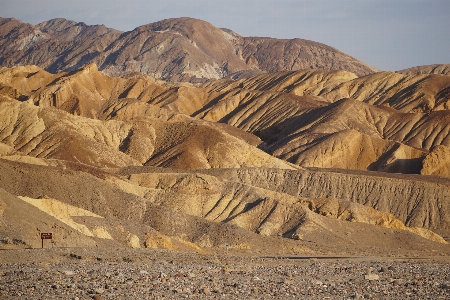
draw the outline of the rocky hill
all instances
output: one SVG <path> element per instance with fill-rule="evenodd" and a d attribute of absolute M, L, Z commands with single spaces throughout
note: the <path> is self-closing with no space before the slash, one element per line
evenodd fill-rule
<path fill-rule="evenodd" d="M 128 32 L 122 32 L 100 25 L 89 26 L 85 24 L 63 19 L 53 19 L 34 26 L 15 19 L 0 18 L 0 65 L 10 67 L 18 65 L 36 65 L 52 73 L 73 71 L 89 63 L 96 63 L 100 70 L 107 75 L 116 76 L 136 72 L 141 72 L 159 79 L 174 81 L 202 81 L 222 78 L 228 76 L 240 75 L 244 72 L 272 72 L 284 70 L 318 69 L 333 70 L 344 70 L 355 73 L 359 76 L 370 74 L 378 70 L 329 46 L 315 42 L 301 39 L 283 40 L 271 38 L 243 37 L 227 29 L 220 29 L 204 21 L 188 18 L 169 19 L 138 27 Z"/>
<path fill-rule="evenodd" d="M 104 123 L 82 121 L 83 126 L 95 126 L 99 132 L 107 131 L 109 136 L 118 136 L 105 144 L 119 150 L 117 155 L 127 154 L 141 163 L 162 166 L 176 166 L 185 169 L 210 167 L 216 152 L 207 152 L 205 142 L 198 143 L 194 138 L 198 134 L 212 137 L 208 142 L 210 149 L 222 139 L 236 138 L 236 143 L 243 141 L 285 161 L 304 167 L 336 168 L 449 176 L 445 154 L 450 146 L 447 122 L 449 116 L 446 92 L 450 86 L 450 77 L 442 75 L 401 75 L 394 73 L 379 73 L 359 78 L 354 74 L 342 71 L 313 71 L 279 72 L 237 80 L 226 79 L 214 81 L 201 85 L 164 83 L 139 74 L 122 77 L 109 77 L 98 71 L 94 64 L 71 73 L 51 74 L 36 67 L 20 67 L 4 70 L 1 74 L 4 95 L 43 107 L 55 107 L 75 115 L 96 119 L 115 121 L 113 128 L 99 129 Z M 223 167 L 263 166 L 255 161 L 252 165 L 242 162 L 223 161 Z M 27 115 L 42 115 L 36 107 L 32 108 L 16 103 L 13 110 L 32 109 Z M 10 118 L 5 125 L 10 129 L 4 132 L 5 137 L 18 126 Z M 200 159 L 166 160 L 177 155 L 196 157 Z M 234 151 L 230 140 L 229 147 L 220 149 Z M 57 115 L 58 123 L 67 118 Z M 89 133 L 90 138 L 100 134 Z M 74 137 L 83 131 L 78 129 Z M 109 160 L 116 155 L 107 155 Z M 125 166 L 118 162 L 112 165 Z M 106 142 L 97 138 L 95 142 Z M 342 93 L 344 98 L 337 100 Z"/>
<path fill-rule="evenodd" d="M 435 74 L 450 75 L 450 64 L 434 64 L 432 65 L 418 66 L 398 71 L 396 72 L 399 73 L 408 75 L 429 74 Z"/>
<path fill-rule="evenodd" d="M 54 231 L 56 246 L 143 247 L 214 253 L 228 241 L 236 250 L 259 254 L 410 255 L 448 254 L 450 237 L 449 189 L 450 183 L 450 154 L 448 95 L 450 76 L 433 74 L 409 75 L 381 72 L 361 77 L 349 72 L 317 70 L 285 71 L 208 81 L 202 84 L 164 82 L 139 72 L 113 78 L 100 72 L 94 63 L 73 71 L 52 74 L 34 65 L 0 69 L 0 247 L 39 247 L 39 232 Z M 61 20 L 39 25 L 50 34 L 79 25 Z M 153 30 L 164 31 L 164 26 L 152 24 Z M 105 35 L 116 33 L 106 30 Z"/>

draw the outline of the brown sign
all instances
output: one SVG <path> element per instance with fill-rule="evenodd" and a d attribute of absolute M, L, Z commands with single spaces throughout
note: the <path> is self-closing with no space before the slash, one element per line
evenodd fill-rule
<path fill-rule="evenodd" d="M 52 239 L 52 233 L 41 233 L 41 239 Z"/>

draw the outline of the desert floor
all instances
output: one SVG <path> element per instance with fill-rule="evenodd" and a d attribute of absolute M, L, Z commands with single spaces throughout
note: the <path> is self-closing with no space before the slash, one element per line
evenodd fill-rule
<path fill-rule="evenodd" d="M 260 299 L 450 299 L 450 256 L 408 258 L 404 257 L 273 257 L 253 256 L 247 252 L 240 253 L 232 251 L 205 255 L 193 253 L 146 249 L 122 249 L 58 248 L 60 249 L 32 249 L 0 250 L 0 299 L 177 299 L 181 298 Z"/>

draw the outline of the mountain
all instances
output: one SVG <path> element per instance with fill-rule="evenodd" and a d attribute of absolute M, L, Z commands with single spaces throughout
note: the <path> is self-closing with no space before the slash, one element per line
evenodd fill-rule
<path fill-rule="evenodd" d="M 95 63 L 104 74 L 115 76 L 137 72 L 144 73 L 158 79 L 173 81 L 203 81 L 231 76 L 288 70 L 314 69 L 335 70 L 345 70 L 361 76 L 379 71 L 332 47 L 312 41 L 297 39 L 286 40 L 270 38 L 244 37 L 227 29 L 220 29 L 205 21 L 188 18 L 169 19 L 138 27 L 128 32 L 123 32 L 100 25 L 89 26 L 85 24 L 63 19 L 53 19 L 34 26 L 12 18 L 0 18 L 0 65 L 8 67 L 19 65 L 36 65 L 52 73 L 73 71 L 89 63 Z"/>
<path fill-rule="evenodd" d="M 450 78 L 447 65 L 420 66 L 396 72 L 381 72 L 329 46 L 300 39 L 285 40 L 242 36 L 228 29 L 219 29 L 204 21 L 187 18 L 169 19 L 141 26 L 129 32 L 122 32 L 99 25 L 92 26 L 63 19 L 53 19 L 34 26 L 16 19 L 0 19 L 0 249 L 40 247 L 40 232 L 53 232 L 55 247 L 103 247 L 158 248 L 205 253 L 220 253 L 228 242 L 232 251 L 254 255 L 431 256 L 448 256 L 450 252 L 450 194 Z"/>
<path fill-rule="evenodd" d="M 39 232 L 55 231 L 55 246 L 68 247 L 138 247 L 165 248 L 183 251 L 216 252 L 228 241 L 237 250 L 258 254 L 411 255 L 448 254 L 450 237 L 449 190 L 450 178 L 448 109 L 446 91 L 450 85 L 450 76 L 433 74 L 409 75 L 381 72 L 360 77 L 348 71 L 307 70 L 258 73 L 197 83 L 161 81 L 141 72 L 114 77 L 101 73 L 97 65 L 90 64 L 76 70 L 52 74 L 36 66 L 4 67 L 0 69 L 0 215 L 3 224 L 0 230 L 0 248 L 39 247 Z M 72 28 L 73 23 L 60 21 L 48 26 L 60 28 Z"/>

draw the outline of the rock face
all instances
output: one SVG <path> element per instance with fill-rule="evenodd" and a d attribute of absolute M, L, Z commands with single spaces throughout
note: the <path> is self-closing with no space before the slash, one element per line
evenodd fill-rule
<path fill-rule="evenodd" d="M 214 252 L 228 242 L 236 249 L 261 253 L 371 254 L 382 255 L 407 251 L 449 253 L 450 225 L 448 153 L 449 141 L 445 91 L 450 81 L 447 75 L 405 75 L 385 72 L 359 77 L 347 71 L 286 71 L 210 81 L 202 84 L 162 82 L 140 72 L 113 78 L 98 71 L 97 65 L 91 64 L 67 73 L 51 74 L 34 65 L 0 69 L 0 216 L 6 227 L 0 229 L 0 247 L 39 247 L 38 233 L 57 228 L 59 238 L 54 241 L 56 246 L 119 246 L 135 248 L 162 248 L 185 251 Z M 50 32 L 65 30 L 78 25 L 60 20 L 41 27 Z M 155 31 L 166 31 L 161 23 L 152 27 Z M 426 111 L 418 110 L 424 102 L 431 103 Z M 409 103 L 403 110 L 394 103 Z M 373 101 L 376 97 L 382 99 L 380 106 Z"/>
<path fill-rule="evenodd" d="M 448 236 L 450 220 L 445 211 L 449 211 L 448 192 L 449 179 L 416 176 L 392 175 L 388 176 L 382 173 L 310 170 L 294 171 L 280 171 L 257 169 L 242 170 L 216 172 L 212 170 L 208 172 L 221 177 L 266 189 L 274 190 L 297 197 L 312 198 L 316 199 L 329 198 L 348 200 L 372 207 L 380 211 L 389 212 L 401 221 L 412 227 L 426 227 Z"/>
<path fill-rule="evenodd" d="M 249 38 L 243 37 L 229 30 L 216 28 L 212 24 L 199 20 L 188 18 L 169 19 L 141 26 L 129 32 L 122 32 L 100 25 L 89 26 L 85 24 L 63 19 L 53 19 L 34 26 L 15 19 L 0 18 L 0 65 L 10 67 L 17 65 L 37 65 L 52 73 L 75 70 L 89 63 L 96 63 L 105 74 L 116 76 L 136 72 L 141 72 L 159 79 L 174 81 L 204 81 L 208 79 L 217 79 L 247 71 L 271 72 L 283 70 L 317 69 L 336 70 L 346 70 L 359 75 L 367 75 L 378 70 L 331 47 L 315 42 L 300 39 L 284 40 L 265 38 Z"/>
<path fill-rule="evenodd" d="M 336 199 L 350 199 L 356 203 L 359 197 L 353 198 L 339 190 L 340 182 L 352 182 L 350 175 L 337 175 L 333 178 L 324 178 L 322 172 L 301 171 L 297 173 L 284 173 L 269 169 L 242 170 L 237 169 L 219 170 L 220 175 L 208 175 L 193 172 L 183 173 L 175 170 L 135 167 L 124 169 L 115 174 L 77 164 L 66 164 L 55 167 L 34 165 L 1 160 L 0 184 L 8 193 L 27 196 L 6 203 L 6 224 L 11 224 L 0 233 L 5 237 L 18 236 L 10 229 L 17 228 L 15 224 L 25 218 L 33 222 L 21 231 L 20 240 L 27 246 L 36 246 L 36 237 L 29 236 L 49 229 L 44 226 L 60 227 L 62 235 L 69 235 L 64 230 L 78 234 L 83 233 L 86 237 L 84 244 L 95 243 L 99 246 L 113 245 L 167 248 L 200 252 L 223 245 L 228 240 L 236 249 L 251 250 L 262 250 L 269 253 L 281 250 L 299 254 L 320 251 L 339 253 L 357 253 L 361 251 L 396 251 L 399 241 L 408 249 L 445 249 L 444 239 L 427 229 L 406 228 L 394 215 L 359 204 Z M 44 225 L 26 216 L 15 219 L 13 212 L 17 207 L 30 204 L 55 218 Z M 429 212 L 433 223 L 444 235 L 448 230 L 448 218 L 445 203 L 440 213 Z M 401 215 L 408 212 L 409 203 L 417 203 L 418 199 L 407 200 L 404 207 L 401 198 L 393 202 L 386 202 L 382 208 L 387 208 Z M 411 222 L 417 223 L 416 213 L 447 197 L 440 192 L 432 199 L 427 199 L 427 205 L 418 205 L 411 213 Z M 390 192 L 382 189 L 367 192 L 370 197 L 385 199 Z M 355 175 L 350 187 L 356 190 L 365 186 L 368 182 L 358 182 Z M 71 245 L 71 238 L 55 240 L 56 246 Z M 294 178 L 312 178 L 305 185 Z M 318 198 L 324 195 L 333 195 L 335 199 Z M 318 188 L 325 181 L 330 182 L 326 188 Z M 130 238 L 134 236 L 135 243 L 130 245 Z M 385 247 L 375 250 L 381 242 Z M 318 244 L 314 247 L 309 241 L 313 241 Z M 387 185 L 380 181 L 380 186 Z"/>

